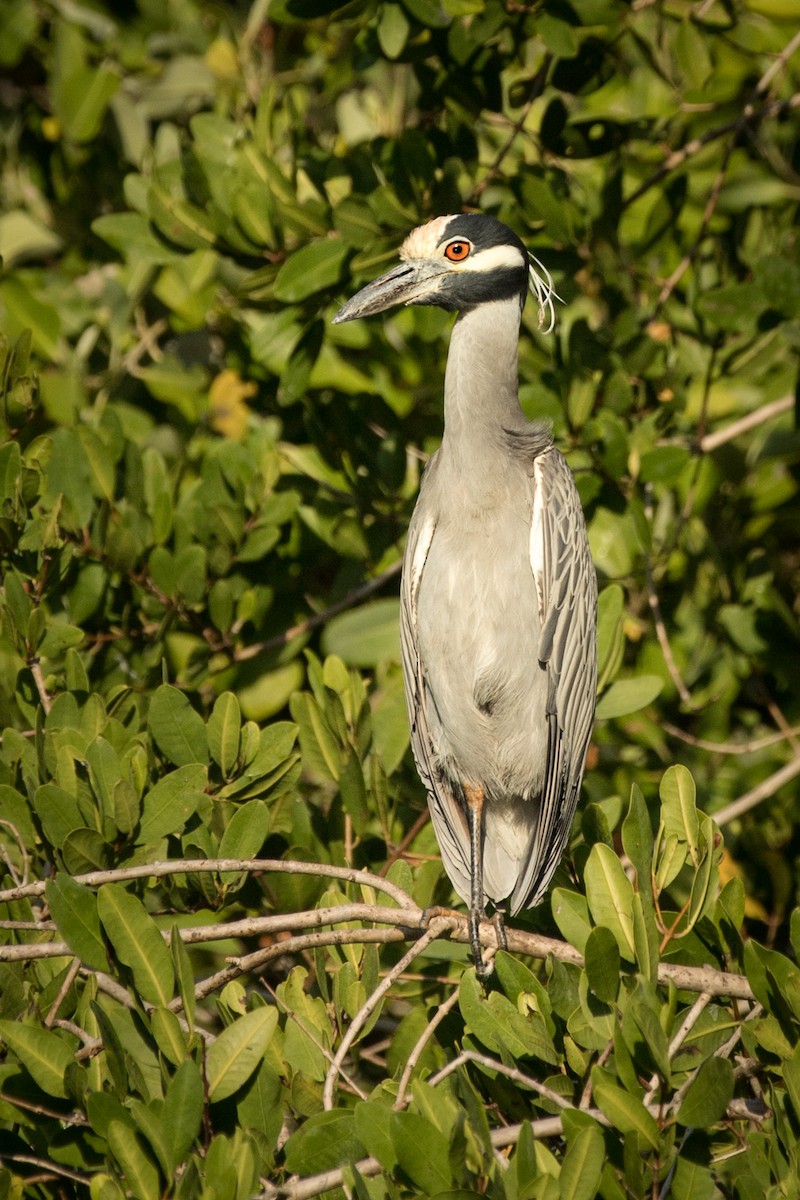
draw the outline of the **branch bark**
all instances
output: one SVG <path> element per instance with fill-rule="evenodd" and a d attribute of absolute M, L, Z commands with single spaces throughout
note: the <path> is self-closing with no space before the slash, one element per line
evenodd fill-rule
<path fill-rule="evenodd" d="M 75 880 L 88 886 L 173 874 L 209 872 L 220 873 L 248 871 L 315 874 L 370 888 L 388 895 L 398 907 L 363 902 L 200 927 L 178 930 L 187 944 L 295 931 L 294 937 L 258 951 L 229 961 L 228 966 L 198 986 L 198 995 L 206 995 L 240 975 L 262 970 L 272 959 L 322 945 L 418 941 L 435 928 L 436 936 L 447 935 L 451 940 L 468 946 L 470 938 L 466 915 L 447 911 L 441 924 L 435 925 L 403 890 L 372 872 L 289 860 L 222 860 L 179 860 L 77 875 Z M 690 991 L 753 1001 L 753 993 L 746 978 L 707 966 L 700 967 L 671 963 L 660 963 L 657 980 Z M 550 956 L 582 968 L 583 956 L 570 944 L 525 930 L 506 928 L 509 951 L 542 960 Z M 0 946 L 0 961 L 18 961 L 73 955 L 67 943 L 59 941 Z M 0 903 L 43 894 L 43 880 L 0 892 Z M 482 946 L 498 950 L 495 923 L 485 919 L 480 928 Z M 354 920 L 386 928 L 335 929 Z M 789 764 L 793 774 L 800 774 L 800 759 Z M 309 929 L 318 931 L 304 934 L 296 932 Z"/>

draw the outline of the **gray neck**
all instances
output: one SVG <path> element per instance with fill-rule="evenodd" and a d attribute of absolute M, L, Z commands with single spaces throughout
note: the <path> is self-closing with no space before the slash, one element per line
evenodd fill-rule
<path fill-rule="evenodd" d="M 488 303 L 460 312 L 452 333 L 445 376 L 443 453 L 456 467 L 471 471 L 479 464 L 496 455 L 507 455 L 504 430 L 524 427 L 526 423 L 518 401 L 518 345 L 521 315 L 519 299 L 515 298 Z"/>

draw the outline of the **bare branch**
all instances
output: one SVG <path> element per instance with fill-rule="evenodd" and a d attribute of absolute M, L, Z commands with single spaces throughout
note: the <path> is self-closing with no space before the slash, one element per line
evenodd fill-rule
<path fill-rule="evenodd" d="M 687 744 L 707 752 L 729 755 L 741 755 L 754 753 L 789 739 L 800 736 L 800 726 L 795 726 L 783 731 L 770 734 L 753 740 L 742 742 L 716 742 L 696 737 L 666 721 L 662 721 L 661 726 L 669 735 L 677 738 Z"/>
<path fill-rule="evenodd" d="M 431 931 L 466 946 L 470 941 L 467 917 L 452 911 L 435 923 L 400 889 L 372 873 L 327 865 L 277 860 L 243 860 L 225 859 L 152 864 L 118 871 L 95 872 L 74 878 L 83 883 L 98 885 L 112 881 L 199 870 L 229 872 L 253 870 L 305 874 L 317 874 L 383 890 L 401 905 L 396 909 L 374 904 L 332 906 L 322 910 L 260 918 L 178 931 L 187 943 L 241 936 L 241 932 L 286 931 L 359 921 L 388 926 L 384 928 L 329 928 L 298 935 L 257 952 L 231 960 L 225 968 L 197 984 L 196 994 L 199 999 L 243 974 L 262 970 L 272 960 L 322 946 L 371 943 L 384 944 L 413 940 L 416 944 L 409 951 L 410 961 L 420 952 L 420 942 L 427 944 Z M 710 968 L 661 962 L 658 977 L 661 984 L 671 981 L 681 989 L 746 1000 L 754 999 L 747 978 Z M 539 959 L 550 956 L 582 968 L 584 961 L 579 951 L 567 943 L 525 930 L 506 928 L 509 951 Z M 73 957 L 70 948 L 63 942 L 0 946 L 0 961 L 19 961 L 51 957 Z M 39 882 L 0 892 L 0 901 L 25 895 L 39 895 L 45 886 Z M 490 950 L 498 949 L 495 923 L 485 919 L 480 926 L 481 944 Z M 788 765 L 793 769 L 787 778 L 800 773 L 800 760 Z"/>
<path fill-rule="evenodd" d="M 785 765 L 755 787 L 717 812 L 712 814 L 714 821 L 721 826 L 741 816 L 764 800 L 770 798 L 782 787 L 800 774 L 800 755 Z"/>
<path fill-rule="evenodd" d="M 460 997 L 457 987 L 448 999 L 441 1004 L 413 1048 L 409 1055 L 400 1080 L 398 1095 L 393 1108 L 397 1110 L 403 1108 L 406 1102 L 407 1090 L 414 1070 L 423 1051 L 436 1029 L 456 1006 Z"/>
<path fill-rule="evenodd" d="M 40 702 L 45 714 L 49 714 L 52 704 L 52 700 L 47 690 L 45 683 L 40 661 L 37 656 L 28 660 L 28 665 L 35 683 Z"/>
<path fill-rule="evenodd" d="M 699 448 L 702 453 L 710 453 L 726 443 L 766 422 L 793 410 L 795 405 L 795 396 L 787 395 L 764 405 L 715 432 L 704 435 L 699 442 Z"/>
<path fill-rule="evenodd" d="M 661 612 L 659 599 L 649 558 L 646 554 L 644 557 L 648 602 L 652 614 L 654 627 L 664 660 L 671 678 L 685 706 L 693 710 L 697 707 L 694 703 L 675 662 Z"/>
<path fill-rule="evenodd" d="M 232 653 L 236 662 L 246 661 L 268 650 L 277 649 L 325 624 L 333 617 L 344 611 L 354 608 L 383 587 L 385 583 L 401 571 L 402 560 L 398 559 L 377 576 L 351 591 L 340 600 L 281 633 L 267 640 L 249 645 Z"/>
<path fill-rule="evenodd" d="M 427 1083 L 433 1087 L 446 1078 L 462 1065 L 471 1062 L 493 1071 L 535 1092 L 543 1098 L 565 1109 L 575 1109 L 574 1105 L 563 1096 L 542 1084 L 537 1080 L 516 1068 L 507 1066 L 498 1060 L 471 1050 L 467 1050 L 461 1053 L 428 1079 Z"/>
<path fill-rule="evenodd" d="M 400 907 L 415 907 L 410 897 L 399 887 L 371 872 L 321 863 L 313 863 L 290 860 L 258 859 L 240 860 L 236 859 L 184 860 L 151 863 L 74 875 L 75 882 L 94 887 L 107 883 L 194 873 L 254 872 L 320 876 L 371 887 L 390 896 Z M 36 882 L 0 891 L 0 903 L 43 895 L 45 888 L 45 881 Z"/>
<path fill-rule="evenodd" d="M 712 998 L 712 994 L 708 992 L 702 992 L 685 1017 L 668 1048 L 668 1057 L 670 1062 L 682 1045 L 687 1036 Z M 660 1082 L 658 1074 L 654 1072 L 643 1101 L 647 1106 L 653 1101 Z"/>
<path fill-rule="evenodd" d="M 453 926 L 453 918 L 435 917 L 430 922 L 428 929 L 387 974 L 376 987 L 353 1019 L 337 1051 L 326 1077 L 323 1094 L 323 1108 L 329 1111 L 333 1106 L 335 1080 L 340 1068 L 351 1046 L 377 1006 L 396 981 L 426 947 L 434 940 L 450 930 Z"/>

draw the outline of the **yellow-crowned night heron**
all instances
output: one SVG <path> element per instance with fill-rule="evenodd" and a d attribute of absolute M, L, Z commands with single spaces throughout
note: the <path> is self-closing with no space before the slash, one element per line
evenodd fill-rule
<path fill-rule="evenodd" d="M 482 974 L 479 925 L 487 901 L 514 914 L 541 901 L 562 854 L 577 803 L 594 712 L 596 684 L 596 584 L 583 515 L 573 478 L 545 423 L 526 421 L 518 401 L 518 343 L 521 315 L 529 286 L 536 292 L 542 316 L 552 306 L 550 281 L 538 275 L 520 238 L 493 217 L 475 214 L 440 217 L 411 232 L 400 249 L 401 265 L 361 290 L 334 317 L 337 323 L 373 314 L 399 304 L 426 304 L 457 311 L 445 373 L 443 441 L 426 469 L 408 536 L 401 589 L 401 644 L 414 756 L 425 788 L 445 868 L 457 893 L 468 903 L 473 956 Z"/>

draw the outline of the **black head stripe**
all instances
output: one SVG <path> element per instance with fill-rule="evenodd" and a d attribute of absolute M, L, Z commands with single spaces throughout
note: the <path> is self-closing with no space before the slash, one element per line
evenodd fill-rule
<path fill-rule="evenodd" d="M 514 232 L 494 217 L 482 214 L 462 214 L 454 217 L 448 222 L 440 239 L 439 245 L 449 241 L 456 237 L 463 237 L 472 242 L 477 251 L 500 245 L 508 245 L 519 249 L 524 261 L 527 262 L 527 252 L 522 242 Z"/>
<path fill-rule="evenodd" d="M 507 268 L 502 270 L 487 272 L 472 272 L 466 271 L 443 277 L 434 302 L 441 307 L 452 310 L 466 308 L 485 303 L 518 297 L 522 306 L 527 294 L 527 273 L 521 268 Z"/>

